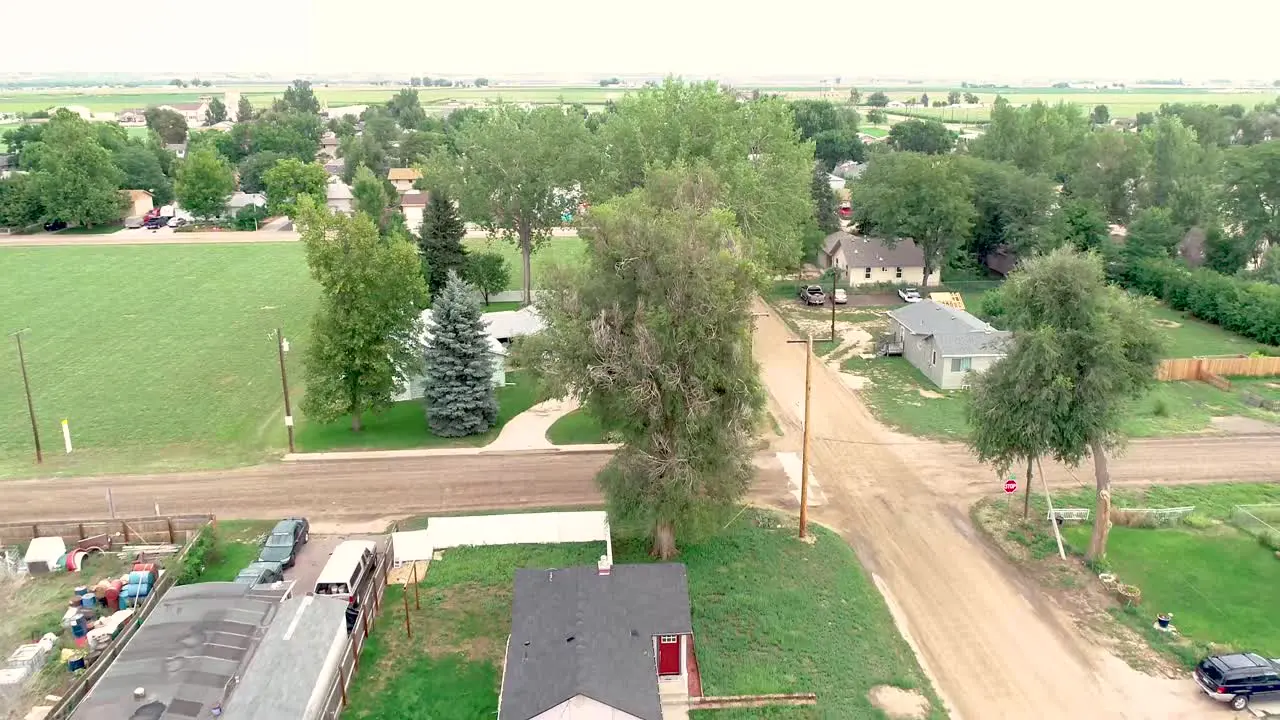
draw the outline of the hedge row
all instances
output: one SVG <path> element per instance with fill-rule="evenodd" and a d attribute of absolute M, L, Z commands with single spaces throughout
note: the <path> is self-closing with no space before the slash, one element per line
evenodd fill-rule
<path fill-rule="evenodd" d="M 1124 283 L 1131 289 L 1160 298 L 1176 310 L 1191 312 L 1193 316 L 1259 342 L 1271 345 L 1280 345 L 1280 286 L 1265 283 L 1245 281 L 1204 268 L 1192 270 L 1171 259 L 1149 259 L 1140 261 L 1129 269 Z"/>

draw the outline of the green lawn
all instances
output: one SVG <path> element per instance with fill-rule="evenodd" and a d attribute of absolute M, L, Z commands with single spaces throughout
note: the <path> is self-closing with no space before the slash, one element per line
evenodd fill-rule
<path fill-rule="evenodd" d="M 875 137 L 884 137 L 889 134 L 889 130 L 882 127 L 864 126 L 858 128 L 859 132 Z"/>
<path fill-rule="evenodd" d="M 266 535 L 274 525 L 276 521 L 266 520 L 234 520 L 219 522 L 214 531 L 215 542 L 212 554 L 207 558 L 204 570 L 195 582 L 226 582 L 233 581 L 238 573 L 249 564 L 257 559 Z"/>
<path fill-rule="evenodd" d="M 92 227 L 80 226 L 70 227 L 57 232 L 60 235 L 95 235 L 110 234 L 118 231 L 122 229 L 122 225 L 111 223 L 112 224 L 97 225 Z"/>
<path fill-rule="evenodd" d="M 583 410 L 577 409 L 563 416 L 550 426 L 546 435 L 548 440 L 555 445 L 597 444 L 606 442 L 605 436 L 606 432 L 601 423 Z"/>
<path fill-rule="evenodd" d="M 273 329 L 281 326 L 296 348 L 289 360 L 295 387 L 301 376 L 300 350 L 306 343 L 319 289 L 309 277 L 301 244 L 13 248 L 0 249 L 5 281 L 0 306 L 6 332 L 29 327 L 23 339 L 36 413 L 46 453 L 45 465 L 35 467 L 30 430 L 12 339 L 0 371 L 0 475 L 153 471 L 197 467 L 221 467 L 263 460 L 286 445 Z M 60 420 L 68 418 L 75 450 L 69 456 L 62 452 Z"/>
<path fill-rule="evenodd" d="M 720 534 L 685 546 L 678 560 L 687 565 L 698 660 L 705 693 L 718 695 L 815 691 L 820 699 L 818 707 L 715 712 L 714 718 L 760 718 L 877 717 L 866 696 L 874 685 L 890 684 L 923 691 L 938 709 L 938 702 L 906 643 L 901 639 L 883 602 L 847 544 L 832 532 L 816 528 L 817 541 L 812 547 L 794 540 L 795 524 L 772 513 L 748 509 Z M 500 665 L 510 624 L 511 582 L 515 567 L 547 568 L 593 563 L 601 551 L 598 544 L 577 545 L 467 548 L 447 550 L 442 560 L 433 562 L 419 590 L 422 610 L 415 609 L 412 589 L 408 590 L 413 641 L 404 636 L 403 589 L 390 586 L 356 680 L 346 720 L 398 719 L 467 720 L 492 714 L 496 708 Z M 645 541 L 620 539 L 614 544 L 617 563 L 651 562 Z M 431 699 L 446 692 L 452 703 Z M 940 708 L 929 717 L 945 717 Z"/>
<path fill-rule="evenodd" d="M 1216 325 L 1203 322 L 1184 312 L 1175 311 L 1163 304 L 1153 303 L 1150 312 L 1158 327 L 1162 329 L 1167 339 L 1165 358 L 1184 358 L 1209 355 L 1247 355 L 1257 351 L 1268 350 L 1273 353 L 1280 351 L 1277 347 L 1264 345 L 1235 334 Z"/>
<path fill-rule="evenodd" d="M 536 289 L 546 269 L 556 264 L 573 264 L 581 261 L 585 254 L 585 242 L 576 237 L 556 237 L 549 240 L 532 254 L 531 267 L 533 278 L 533 285 Z M 522 260 L 518 247 L 512 242 L 499 238 L 467 238 L 463 241 L 468 252 L 490 252 L 500 254 L 506 261 L 510 276 L 508 290 L 518 290 L 522 288 Z"/>
<path fill-rule="evenodd" d="M 352 432 L 349 414 L 331 423 L 317 423 L 302 417 L 297 428 L 296 443 L 300 452 L 317 452 L 342 450 L 430 448 L 435 447 L 473 447 L 487 444 L 495 439 L 504 425 L 514 416 L 532 407 L 538 401 L 538 389 L 535 381 L 520 371 L 511 371 L 506 374 L 507 384 L 496 391 L 499 408 L 497 425 L 486 433 L 458 438 L 449 438 L 432 435 L 427 428 L 423 400 L 402 401 L 379 413 L 366 414 L 363 419 L 364 427 L 360 433 Z"/>

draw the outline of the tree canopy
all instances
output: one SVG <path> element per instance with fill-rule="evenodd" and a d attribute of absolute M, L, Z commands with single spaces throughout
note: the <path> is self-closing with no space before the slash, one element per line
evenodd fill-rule
<path fill-rule="evenodd" d="M 493 355 L 488 342 L 488 332 L 482 317 L 483 311 L 475 289 L 450 270 L 442 289 L 434 295 L 425 351 L 425 409 L 427 422 L 433 434 L 442 437 L 458 437 L 483 433 L 495 425 L 499 409 L 492 384 L 495 362 L 502 362 Z"/>
<path fill-rule="evenodd" d="M 468 255 L 461 242 L 465 234 L 465 226 L 457 212 L 452 199 L 444 189 L 437 189 L 429 193 L 428 202 L 424 212 L 423 221 L 418 233 L 420 252 L 427 269 L 427 283 L 433 294 L 442 290 L 452 274 L 464 274 Z"/>
<path fill-rule="evenodd" d="M 706 163 L 697 170 L 653 170 L 644 187 L 595 207 L 582 225 L 588 248 L 583 268 L 566 268 L 540 292 L 538 306 L 549 326 L 542 333 L 522 341 L 521 357 L 535 358 L 550 396 L 579 395 L 587 412 L 618 433 L 624 443 L 598 478 L 613 519 L 650 530 L 655 555 L 668 559 L 676 553 L 676 537 L 696 531 L 707 517 L 727 510 L 742 498 L 753 476 L 752 443 L 764 398 L 751 352 L 749 300 L 755 291 L 753 264 L 742 251 L 744 240 L 735 228 L 735 213 L 724 204 Z"/>
<path fill-rule="evenodd" d="M 320 112 L 320 106 L 309 81 L 301 80 L 294 80 L 289 87 L 285 89 L 283 96 L 275 101 L 273 109 L 283 112 L 294 112 L 318 116 Z"/>
<path fill-rule="evenodd" d="M 23 159 L 33 171 L 34 189 L 38 192 L 45 220 L 60 220 L 85 226 L 90 226 L 118 220 L 122 214 L 124 199 L 120 191 L 124 176 L 114 163 L 110 152 L 99 143 L 95 131 L 88 122 L 66 111 L 59 111 L 44 128 L 39 140 L 24 147 Z"/>
<path fill-rule="evenodd" d="M 210 100 L 204 120 L 206 124 L 211 125 L 225 121 L 228 117 L 228 110 L 221 98 L 214 97 Z"/>
<path fill-rule="evenodd" d="M 889 142 L 896 150 L 933 154 L 942 154 L 950 152 L 955 147 L 955 135 L 941 122 L 934 120 L 911 119 L 893 125 L 889 133 Z"/>
<path fill-rule="evenodd" d="M 416 247 L 397 236 L 382 238 L 372 220 L 361 212 L 349 217 L 331 213 L 304 194 L 298 202 L 297 220 L 311 273 L 321 287 L 321 303 L 312 322 L 312 339 L 306 348 L 305 373 L 307 391 L 301 404 L 305 414 L 323 423 L 350 414 L 353 431 L 361 431 L 364 413 L 388 406 L 410 372 L 416 372 L 423 365 L 418 340 L 421 333 L 420 311 L 427 305 L 427 289 L 421 275 Z"/>
<path fill-rule="evenodd" d="M 214 218 L 225 214 L 228 199 L 235 189 L 234 173 L 232 167 L 212 149 L 204 148 L 188 154 L 179 173 L 176 189 L 176 196 L 181 206 L 199 218 Z"/>
<path fill-rule="evenodd" d="M 328 176 L 322 165 L 315 163 L 304 163 L 294 158 L 286 158 L 279 161 L 263 174 L 263 185 L 267 196 L 269 212 L 274 215 L 294 216 L 299 198 L 305 195 L 311 197 L 317 206 L 326 203 Z"/>
<path fill-rule="evenodd" d="M 1037 102 L 1026 108 L 1016 108 L 1000 97 L 991 108 L 990 121 L 983 136 L 969 143 L 971 152 L 978 157 L 1011 163 L 1027 172 L 1059 177 L 1070 164 L 1090 130 L 1090 123 L 1078 105 L 1065 103 L 1053 105 Z"/>
<path fill-rule="evenodd" d="M 184 117 L 174 110 L 151 107 L 145 110 L 144 115 L 147 127 L 158 134 L 166 144 L 178 144 L 186 142 L 187 138 L 188 125 Z"/>
<path fill-rule="evenodd" d="M 1226 207 L 1229 214 L 1255 242 L 1271 245 L 1280 245 L 1280 143 L 1270 142 L 1257 145 L 1231 148 L 1227 153 L 1226 168 Z"/>

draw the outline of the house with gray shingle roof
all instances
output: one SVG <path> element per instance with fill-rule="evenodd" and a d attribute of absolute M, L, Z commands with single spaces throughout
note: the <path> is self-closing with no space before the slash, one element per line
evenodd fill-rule
<path fill-rule="evenodd" d="M 818 261 L 822 268 L 835 268 L 850 285 L 893 284 L 911 286 L 927 285 L 924 275 L 924 254 L 914 241 L 905 238 L 892 242 L 884 239 L 851 234 L 844 231 L 838 231 L 825 238 L 823 249 Z"/>
<path fill-rule="evenodd" d="M 681 564 L 633 564 L 612 566 L 603 556 L 598 566 L 546 570 L 518 569 L 515 576 L 511 634 L 508 641 L 499 701 L 498 720 L 536 720 L 565 719 L 662 720 L 664 698 L 678 703 L 687 700 L 689 669 L 693 658 L 691 615 L 685 566 Z"/>
<path fill-rule="evenodd" d="M 970 373 L 984 371 L 1005 355 L 1005 348 L 1011 337 L 1011 333 L 1000 331 L 966 311 L 940 304 L 931 300 L 923 300 L 889 312 L 888 316 L 893 320 L 894 342 L 902 345 L 902 355 L 941 389 L 957 389 L 968 385 Z"/>

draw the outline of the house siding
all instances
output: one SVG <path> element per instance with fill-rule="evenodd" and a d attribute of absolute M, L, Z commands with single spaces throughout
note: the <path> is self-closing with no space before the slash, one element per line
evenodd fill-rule
<path fill-rule="evenodd" d="M 413 190 L 415 180 L 392 180 L 392 184 L 397 192 L 402 194 Z"/>
<path fill-rule="evenodd" d="M 936 362 L 932 361 L 935 348 L 932 338 L 913 335 L 905 331 L 899 323 L 895 332 L 896 337 L 903 343 L 903 357 L 928 377 L 936 386 L 943 387 L 943 358 L 938 357 Z"/>
<path fill-rule="evenodd" d="M 640 720 L 636 716 L 606 705 L 584 695 L 578 695 L 529 719 L 531 720 Z"/>
<path fill-rule="evenodd" d="M 406 206 L 401 208 L 407 227 L 412 233 L 417 234 L 420 230 L 423 220 L 425 207 L 420 206 Z"/>
<path fill-rule="evenodd" d="M 870 278 L 867 277 L 867 268 L 863 267 L 851 268 L 845 268 L 848 285 L 855 286 L 882 284 L 892 284 L 916 286 L 925 285 L 923 267 L 902 267 L 902 276 L 898 277 L 896 267 L 870 267 Z M 839 261 L 843 265 L 843 258 Z"/>

